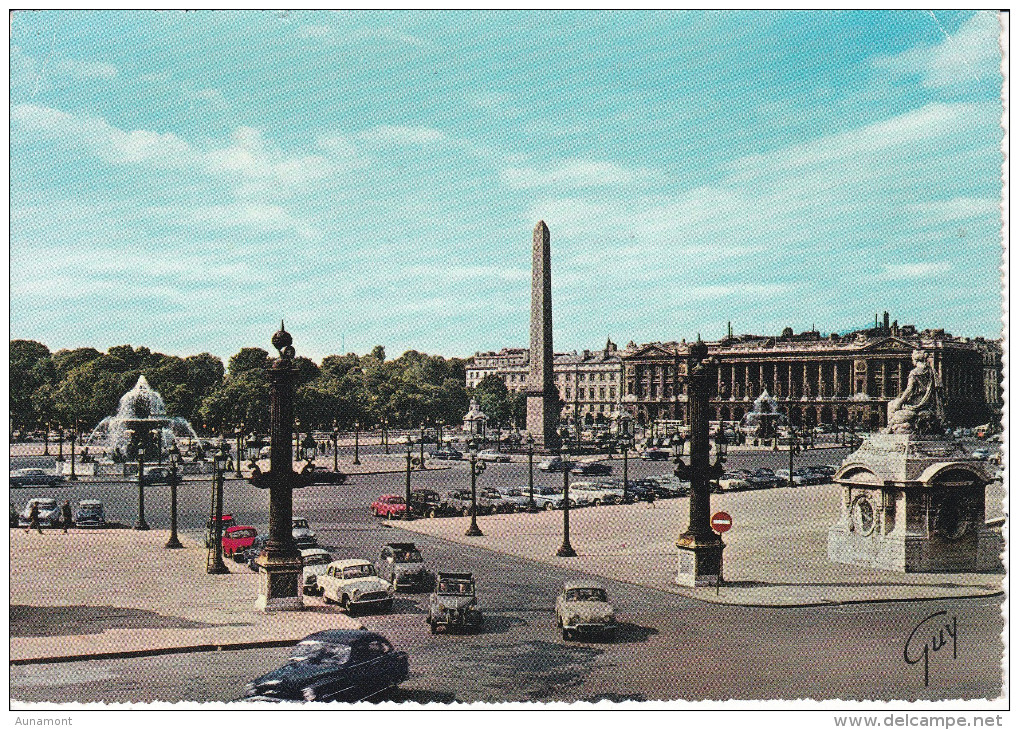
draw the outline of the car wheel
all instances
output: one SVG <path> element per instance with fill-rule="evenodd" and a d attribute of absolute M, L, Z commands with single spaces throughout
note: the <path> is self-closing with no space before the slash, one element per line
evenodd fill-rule
<path fill-rule="evenodd" d="M 430 518 L 435 518 L 437 515 L 437 510 L 433 509 L 429 511 L 428 516 Z"/>
<path fill-rule="evenodd" d="M 551 502 L 546 502 L 543 508 L 547 511 L 552 511 L 555 507 L 553 503 Z"/>
<path fill-rule="evenodd" d="M 591 505 L 596 507 L 601 505 L 601 500 L 597 499 L 593 499 L 591 503 Z"/>
<path fill-rule="evenodd" d="M 571 631 L 563 627 L 562 633 L 562 637 L 564 641 L 570 641 L 573 635 Z"/>
<path fill-rule="evenodd" d="M 462 511 L 462 515 L 465 517 L 469 517 L 470 515 L 470 509 L 465 507 Z"/>

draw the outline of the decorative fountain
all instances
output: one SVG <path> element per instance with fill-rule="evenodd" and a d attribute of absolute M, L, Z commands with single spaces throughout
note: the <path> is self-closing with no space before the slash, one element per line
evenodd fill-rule
<path fill-rule="evenodd" d="M 136 460 L 139 444 L 144 445 L 148 462 L 161 461 L 175 443 L 181 451 L 186 451 L 195 445 L 201 443 L 197 434 L 186 418 L 168 416 L 163 398 L 148 383 L 142 374 L 133 388 L 121 396 L 116 414 L 103 419 L 95 428 L 86 441 L 85 447 L 94 457 L 95 474 L 105 474 L 126 473 L 127 464 Z M 196 471 L 205 471 L 197 464 L 191 468 Z"/>
<path fill-rule="evenodd" d="M 787 417 L 778 410 L 777 401 L 769 395 L 768 391 L 764 390 L 753 403 L 752 410 L 745 415 L 741 421 L 740 430 L 749 437 L 762 440 L 774 439 L 777 435 L 779 427 L 787 425 Z"/>

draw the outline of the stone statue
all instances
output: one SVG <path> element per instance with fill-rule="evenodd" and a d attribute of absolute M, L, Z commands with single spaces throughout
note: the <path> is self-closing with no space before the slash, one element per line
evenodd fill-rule
<path fill-rule="evenodd" d="M 884 432 L 896 434 L 939 434 L 945 429 L 945 419 L 939 386 L 932 362 L 926 353 L 915 349 L 911 356 L 914 366 L 909 375 L 906 387 L 902 393 L 888 404 L 888 425 Z"/>

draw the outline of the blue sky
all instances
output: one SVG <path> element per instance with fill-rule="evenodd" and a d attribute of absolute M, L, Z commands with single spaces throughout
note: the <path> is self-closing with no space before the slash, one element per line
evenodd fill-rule
<path fill-rule="evenodd" d="M 530 232 L 540 218 L 551 228 L 555 349 L 598 348 L 608 335 L 618 342 L 722 336 L 729 319 L 737 332 L 778 332 L 785 326 L 826 331 L 865 325 L 885 308 L 902 323 L 944 327 L 955 334 L 997 336 L 1000 330 L 1000 63 L 996 14 L 946 11 L 745 13 L 69 12 L 15 13 L 11 26 L 11 336 L 41 340 L 52 348 L 136 344 L 179 355 L 207 351 L 226 357 L 244 346 L 265 346 L 283 316 L 300 352 L 314 358 L 384 344 L 391 356 L 411 348 L 453 356 L 528 342 Z"/>

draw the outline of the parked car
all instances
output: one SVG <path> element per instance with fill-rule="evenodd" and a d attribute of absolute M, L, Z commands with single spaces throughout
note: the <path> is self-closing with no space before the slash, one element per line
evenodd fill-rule
<path fill-rule="evenodd" d="M 538 464 L 538 469 L 542 471 L 551 472 L 560 472 L 569 470 L 574 467 L 574 462 L 564 459 L 560 456 L 555 456 L 543 461 Z"/>
<path fill-rule="evenodd" d="M 89 499 L 80 501 L 75 519 L 75 523 L 77 527 L 86 528 L 100 528 L 106 525 L 105 515 L 103 502 L 99 500 Z"/>
<path fill-rule="evenodd" d="M 351 615 L 361 609 L 379 607 L 387 611 L 392 609 L 395 587 L 378 576 L 373 565 L 366 559 L 345 559 L 330 563 L 325 572 L 317 578 L 317 584 L 325 601 L 338 603 Z"/>
<path fill-rule="evenodd" d="M 478 497 L 485 500 L 491 513 L 506 514 L 516 512 L 516 504 L 510 500 L 506 499 L 500 491 L 492 487 L 478 489 Z"/>
<path fill-rule="evenodd" d="M 793 469 L 794 484 L 797 477 L 803 485 L 813 485 L 825 483 L 831 480 L 829 477 L 819 472 L 815 471 L 810 467 L 798 467 Z"/>
<path fill-rule="evenodd" d="M 207 520 L 205 540 L 205 547 L 208 549 L 212 547 L 214 543 L 214 538 L 215 530 L 214 528 L 215 518 Z M 222 517 L 222 533 L 225 534 L 228 529 L 236 525 L 236 522 L 233 516 L 225 513 Z"/>
<path fill-rule="evenodd" d="M 755 471 L 747 477 L 747 481 L 751 488 L 755 489 L 770 488 L 779 483 L 774 471 L 766 468 L 762 468 Z"/>
<path fill-rule="evenodd" d="M 64 475 L 49 472 L 39 468 L 25 468 L 12 471 L 10 471 L 9 481 L 11 487 L 53 487 L 62 485 L 65 481 Z"/>
<path fill-rule="evenodd" d="M 570 494 L 576 501 L 579 506 L 610 504 L 617 502 L 621 499 L 620 495 L 602 485 L 586 481 L 578 481 L 570 484 Z"/>
<path fill-rule="evenodd" d="M 540 487 L 535 485 L 535 501 L 538 508 L 545 510 L 553 510 L 562 509 L 564 501 L 562 491 L 552 487 L 544 486 Z M 570 502 L 571 509 L 577 504 L 574 496 L 571 495 Z"/>
<path fill-rule="evenodd" d="M 161 466 L 155 466 L 144 469 L 143 474 L 143 484 L 147 486 L 165 485 L 169 485 L 174 477 L 173 471 L 170 468 Z"/>
<path fill-rule="evenodd" d="M 243 560 L 251 571 L 258 572 L 259 567 L 255 561 L 264 549 L 268 539 L 268 535 L 258 535 L 249 547 L 244 550 L 243 556 Z"/>
<path fill-rule="evenodd" d="M 604 462 L 580 462 L 571 469 L 571 474 L 582 475 L 610 475 L 612 472 L 612 466 Z"/>
<path fill-rule="evenodd" d="M 257 536 L 257 531 L 255 527 L 246 525 L 242 526 L 234 526 L 227 528 L 222 538 L 223 552 L 225 557 L 232 557 L 237 562 L 242 562 L 245 550 L 251 546 Z"/>
<path fill-rule="evenodd" d="M 401 516 L 406 512 L 406 506 L 404 498 L 398 495 L 387 494 L 381 496 L 372 503 L 371 507 L 372 511 L 376 517 L 384 517 L 389 518 Z"/>
<path fill-rule="evenodd" d="M 448 505 L 438 492 L 431 490 L 419 489 L 412 491 L 410 505 L 412 514 L 429 517 L 436 517 L 445 515 L 450 513 L 451 511 Z"/>
<path fill-rule="evenodd" d="M 723 492 L 734 491 L 741 491 L 748 488 L 748 484 L 745 475 L 734 472 L 725 472 L 718 481 L 719 486 Z"/>
<path fill-rule="evenodd" d="M 331 554 L 322 548 L 316 547 L 301 550 L 302 564 L 302 585 L 304 594 L 321 595 L 321 589 L 318 585 L 318 577 L 324 573 L 333 560 Z"/>
<path fill-rule="evenodd" d="M 439 627 L 475 629 L 483 625 L 483 614 L 477 604 L 476 587 L 472 574 L 468 572 L 446 572 L 440 571 L 437 575 L 435 588 L 429 599 L 426 620 L 433 634 L 437 632 Z"/>
<path fill-rule="evenodd" d="M 525 511 L 530 507 L 529 488 L 526 486 L 523 487 L 502 487 L 498 488 L 504 500 L 512 504 L 516 511 Z"/>
<path fill-rule="evenodd" d="M 613 607 L 609 601 L 604 587 L 597 583 L 585 580 L 568 581 L 557 599 L 555 609 L 557 626 L 562 629 L 563 640 L 569 640 L 580 634 L 598 634 L 604 639 L 615 640 L 617 625 Z"/>
<path fill-rule="evenodd" d="M 510 458 L 508 454 L 505 454 L 495 449 L 488 449 L 479 452 L 477 456 L 478 460 L 489 462 L 509 462 Z"/>
<path fill-rule="evenodd" d="M 38 504 L 38 517 L 40 526 L 56 526 L 60 520 L 60 509 L 56 499 L 48 498 L 31 498 L 26 504 L 19 517 L 19 525 L 26 526 L 30 524 L 30 516 L 33 504 Z"/>
<path fill-rule="evenodd" d="M 471 512 L 471 494 L 470 490 L 456 490 L 447 493 L 447 503 L 454 514 L 459 514 L 465 516 L 470 516 Z M 493 509 L 492 501 L 484 496 L 483 490 L 478 490 L 476 496 L 477 515 L 483 515 L 490 514 Z"/>
<path fill-rule="evenodd" d="M 429 455 L 430 459 L 441 460 L 451 460 L 458 461 L 463 459 L 463 454 L 459 451 L 451 447 L 444 447 L 432 451 Z"/>
<path fill-rule="evenodd" d="M 347 479 L 347 475 L 342 472 L 337 472 L 316 468 L 312 464 L 304 473 L 311 475 L 311 480 L 309 485 L 337 485 L 344 484 Z"/>
<path fill-rule="evenodd" d="M 822 474 L 829 477 L 833 476 L 837 471 L 837 467 L 830 465 L 817 465 L 813 466 L 807 467 L 808 469 L 817 473 Z"/>
<path fill-rule="evenodd" d="M 364 630 L 334 629 L 309 635 L 296 645 L 285 664 L 253 680 L 245 686 L 244 697 L 269 701 L 321 702 L 336 701 L 355 702 L 369 699 L 390 691 L 406 680 L 409 674 L 408 654 L 397 650 L 380 634 Z"/>
<path fill-rule="evenodd" d="M 988 460 L 989 456 L 989 451 L 984 448 L 978 448 L 971 453 L 971 458 L 981 460 Z"/>
<path fill-rule="evenodd" d="M 640 453 L 640 458 L 642 459 L 654 461 L 664 461 L 669 459 L 671 455 L 670 451 L 666 449 L 652 447 L 647 449 Z"/>
<path fill-rule="evenodd" d="M 388 543 L 382 548 L 378 565 L 377 574 L 382 578 L 395 586 L 397 590 L 401 588 L 411 588 L 419 590 L 429 583 L 431 575 L 425 567 L 421 553 L 414 543 Z"/>
<path fill-rule="evenodd" d="M 788 469 L 779 469 L 774 472 L 777 486 L 788 486 L 790 478 L 790 473 Z M 802 476 L 796 474 L 794 469 L 792 476 L 792 481 L 794 486 L 798 486 L 804 483 Z"/>
<path fill-rule="evenodd" d="M 300 549 L 316 547 L 318 543 L 316 534 L 310 527 L 308 522 L 305 518 L 297 517 L 292 518 L 292 535 L 295 545 Z"/>

